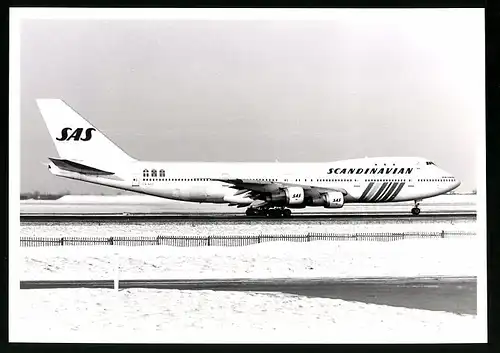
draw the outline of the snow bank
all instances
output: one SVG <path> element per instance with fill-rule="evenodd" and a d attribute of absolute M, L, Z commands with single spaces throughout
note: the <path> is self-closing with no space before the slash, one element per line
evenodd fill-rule
<path fill-rule="evenodd" d="M 361 218 L 354 222 L 350 219 L 334 221 L 326 220 L 304 220 L 300 222 L 283 219 L 274 221 L 256 222 L 252 220 L 235 222 L 213 221 L 199 221 L 139 222 L 112 223 L 108 222 L 101 223 L 95 222 L 84 223 L 72 222 L 20 223 L 20 236 L 27 237 L 31 236 L 46 237 L 105 237 L 118 236 L 141 237 L 172 236 L 208 236 L 278 234 L 305 234 L 309 232 L 328 233 L 380 232 L 384 233 L 399 232 L 427 232 L 456 231 L 476 231 L 477 225 L 476 220 L 459 220 L 453 219 L 445 221 L 408 219 L 404 220 L 368 220 Z"/>
<path fill-rule="evenodd" d="M 53 202 L 58 203 L 97 203 L 95 204 L 104 203 L 128 203 L 126 204 L 135 203 L 139 204 L 150 203 L 170 203 L 175 201 L 158 197 L 151 196 L 145 195 L 65 195 Z"/>
<path fill-rule="evenodd" d="M 45 289 L 41 290 L 21 290 L 16 300 L 21 304 L 10 324 L 11 339 L 18 341 L 59 342 L 182 342 L 226 342 L 357 343 L 418 343 L 433 342 L 438 343 L 479 342 L 484 339 L 484 330 L 476 316 L 393 307 L 323 298 L 310 298 L 278 293 L 256 293 L 133 289 L 116 292 L 103 289 Z"/>
<path fill-rule="evenodd" d="M 202 247 L 184 248 L 164 246 L 124 247 L 112 246 L 19 248 L 19 253 L 22 257 L 19 268 L 21 280 L 90 279 L 114 279 L 115 253 L 117 253 L 121 279 L 226 278 L 343 277 L 397 276 L 477 276 L 481 265 L 480 259 L 485 257 L 485 249 L 480 248 L 480 237 L 462 237 L 464 238 L 412 239 L 390 242 L 340 242 L 316 241 L 308 243 L 272 242 L 240 247 Z"/>

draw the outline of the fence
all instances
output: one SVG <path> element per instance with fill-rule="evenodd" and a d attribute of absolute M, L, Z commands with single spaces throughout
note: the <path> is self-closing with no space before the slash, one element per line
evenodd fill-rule
<path fill-rule="evenodd" d="M 311 242 L 312 241 L 393 241 L 405 239 L 411 239 L 440 238 L 462 236 L 470 236 L 475 235 L 475 232 L 458 231 L 442 231 L 440 232 L 410 232 L 388 233 L 319 233 L 264 235 L 242 236 L 191 236 L 187 237 L 171 236 L 143 237 L 95 237 L 91 238 L 85 237 L 65 237 L 57 238 L 35 237 L 20 237 L 20 245 L 24 247 L 51 246 L 85 246 L 108 245 L 131 246 L 163 245 L 183 247 L 216 246 L 243 246 L 273 241 Z"/>

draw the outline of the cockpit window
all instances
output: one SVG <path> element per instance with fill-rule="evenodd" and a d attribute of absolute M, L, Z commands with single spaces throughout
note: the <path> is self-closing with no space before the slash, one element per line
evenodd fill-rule
<path fill-rule="evenodd" d="M 426 164 L 427 165 L 436 165 L 431 161 L 427 161 Z"/>

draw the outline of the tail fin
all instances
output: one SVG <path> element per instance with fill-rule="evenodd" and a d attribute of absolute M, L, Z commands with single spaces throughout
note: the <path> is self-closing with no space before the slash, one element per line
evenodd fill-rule
<path fill-rule="evenodd" d="M 114 165 L 133 162 L 135 160 L 127 154 L 112 142 L 102 133 L 70 107 L 63 101 L 59 99 L 37 99 L 37 103 L 59 155 L 61 158 L 83 163 L 96 167 L 104 168 Z"/>

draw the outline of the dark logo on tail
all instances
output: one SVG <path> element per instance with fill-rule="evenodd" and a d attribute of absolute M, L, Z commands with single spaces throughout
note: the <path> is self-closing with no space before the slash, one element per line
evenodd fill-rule
<path fill-rule="evenodd" d="M 80 141 L 89 141 L 92 137 L 92 131 L 96 131 L 96 129 L 94 128 L 87 128 L 85 131 L 85 137 L 82 138 L 83 128 L 78 128 L 73 130 L 72 128 L 66 127 L 61 130 L 61 137 L 56 138 L 56 140 L 61 141 L 67 141 L 71 140 Z"/>

